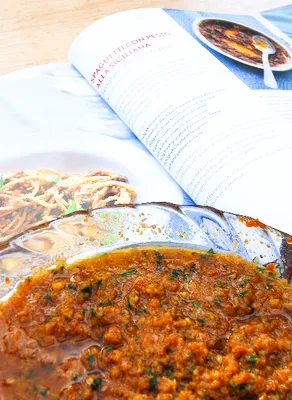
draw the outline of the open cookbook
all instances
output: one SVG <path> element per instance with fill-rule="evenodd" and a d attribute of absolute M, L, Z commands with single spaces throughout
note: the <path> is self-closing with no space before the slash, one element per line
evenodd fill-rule
<path fill-rule="evenodd" d="M 96 22 L 81 32 L 69 49 L 70 63 L 55 63 L 4 76 L 0 79 L 0 100 L 2 128 L 5 134 L 0 163 L 0 229 L 2 242 L 36 225 L 76 211 L 120 204 L 166 201 L 178 204 L 192 204 L 205 205 L 254 218 L 285 232 L 292 233 L 292 214 L 289 208 L 292 201 L 292 191 L 289 178 L 292 164 L 292 31 L 276 21 L 277 10 L 253 16 L 220 14 L 164 9 L 136 9 L 112 15 Z"/>

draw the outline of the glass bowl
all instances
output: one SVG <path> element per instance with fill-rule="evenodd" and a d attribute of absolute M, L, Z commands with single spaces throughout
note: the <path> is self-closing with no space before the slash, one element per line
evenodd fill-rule
<path fill-rule="evenodd" d="M 190 206 L 179 206 L 167 203 L 148 203 L 139 205 L 117 206 L 93 210 L 88 212 L 76 212 L 68 216 L 62 217 L 50 223 L 35 228 L 14 238 L 0 247 L 0 299 L 4 300 L 11 292 L 18 282 L 28 275 L 32 274 L 34 269 L 43 266 L 51 266 L 60 259 L 65 259 L 70 263 L 82 258 L 86 258 L 115 249 L 127 246 L 135 246 L 143 244 L 158 246 L 164 245 L 169 246 L 189 247 L 205 250 L 212 248 L 215 252 L 224 252 L 237 254 L 248 260 L 255 260 L 259 265 L 264 266 L 270 263 L 275 263 L 279 275 L 290 280 L 292 276 L 292 239 L 284 233 L 264 225 L 255 220 L 206 207 Z"/>

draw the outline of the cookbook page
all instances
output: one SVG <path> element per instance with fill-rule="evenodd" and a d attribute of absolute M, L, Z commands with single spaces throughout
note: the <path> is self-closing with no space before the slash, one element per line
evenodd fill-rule
<path fill-rule="evenodd" d="M 291 167 L 292 151 L 290 134 L 292 128 L 270 111 L 262 100 L 196 40 L 165 11 L 158 9 L 128 11 L 110 16 L 93 24 L 80 34 L 70 48 L 69 59 L 151 152 L 154 156 L 192 198 L 195 202 L 258 218 L 266 223 L 288 232 L 292 230 L 292 217 L 283 203 L 289 204 L 292 199 L 292 192 L 286 183 L 286 173 Z"/>

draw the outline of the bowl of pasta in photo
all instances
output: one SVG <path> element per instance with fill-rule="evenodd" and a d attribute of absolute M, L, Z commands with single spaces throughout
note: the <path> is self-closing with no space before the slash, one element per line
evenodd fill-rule
<path fill-rule="evenodd" d="M 197 38 L 209 47 L 226 56 L 241 63 L 257 68 L 263 69 L 262 56 L 262 51 L 256 46 L 255 39 L 260 37 L 263 43 L 268 43 L 269 47 L 273 49 L 269 57 L 269 62 L 272 70 L 277 71 L 286 71 L 292 69 L 292 54 L 291 50 L 287 45 L 271 36 L 257 30 L 251 27 L 234 21 L 212 17 L 208 18 L 200 18 L 194 21 L 192 25 L 193 31 Z"/>

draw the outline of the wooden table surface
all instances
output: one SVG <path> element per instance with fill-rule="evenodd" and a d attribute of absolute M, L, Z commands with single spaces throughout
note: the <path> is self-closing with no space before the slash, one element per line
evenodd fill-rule
<path fill-rule="evenodd" d="M 290 4 L 290 0 L 159 0 L 155 1 L 151 0 L 0 0 L 0 74 L 6 73 L 30 66 L 56 61 L 66 61 L 69 45 L 79 32 L 94 21 L 109 14 L 131 8 L 150 7 L 160 7 L 190 9 L 201 11 L 207 11 L 237 13 L 251 13 Z"/>

